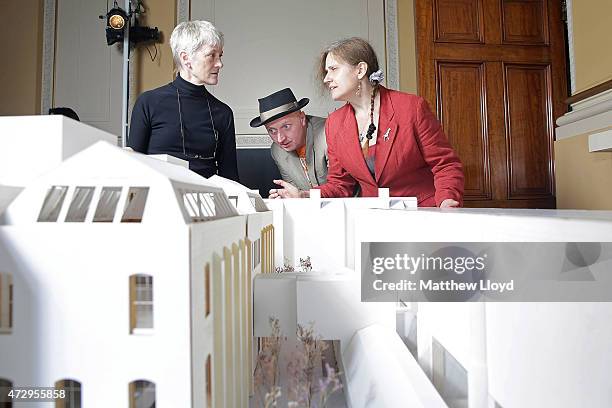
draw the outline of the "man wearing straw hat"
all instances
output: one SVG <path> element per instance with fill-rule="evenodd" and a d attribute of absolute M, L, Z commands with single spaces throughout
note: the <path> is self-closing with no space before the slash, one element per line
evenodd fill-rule
<path fill-rule="evenodd" d="M 260 115 L 250 122 L 251 127 L 265 126 L 268 134 L 274 142 L 271 147 L 271 154 L 281 174 L 283 180 L 292 184 L 303 191 L 327 182 L 327 146 L 325 136 L 325 118 L 307 115 L 301 110 L 309 101 L 308 97 L 297 100 L 290 88 L 285 88 L 259 100 L 259 109 Z"/>

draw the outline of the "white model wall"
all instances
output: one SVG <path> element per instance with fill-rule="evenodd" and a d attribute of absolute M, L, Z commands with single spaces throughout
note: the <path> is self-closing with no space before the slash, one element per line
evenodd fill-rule
<path fill-rule="evenodd" d="M 373 400 L 377 408 L 392 408 L 400 406 L 419 408 L 443 408 L 447 407 L 427 377 L 394 330 L 377 324 L 373 324 L 357 331 L 347 346 L 343 356 L 344 368 L 347 379 L 346 393 L 353 407 L 374 406 Z"/>
<path fill-rule="evenodd" d="M 2 219 L 2 215 L 6 209 L 18 195 L 23 189 L 23 187 L 7 186 L 0 184 L 0 220 Z"/>
<path fill-rule="evenodd" d="M 247 406 L 250 376 L 246 351 L 249 334 L 245 325 L 251 296 L 247 294 L 246 282 L 243 276 L 250 274 L 242 259 L 237 260 L 240 273 L 237 275 L 233 258 L 229 267 L 229 276 L 225 264 L 220 268 L 220 262 L 214 262 L 214 258 L 224 259 L 226 250 L 231 251 L 242 242 L 243 246 L 246 227 L 246 216 L 234 217 L 191 225 L 191 300 L 193 372 L 194 407 L 206 407 L 206 359 L 210 353 L 212 365 L 212 406 L 218 407 L 229 406 Z M 210 273 L 210 314 L 205 317 L 205 271 L 208 266 Z M 224 358 L 231 354 L 232 366 L 224 366 Z M 219 305 L 224 305 L 229 301 L 233 307 L 228 311 Z M 226 279 L 230 282 L 229 300 L 226 291 Z"/>
<path fill-rule="evenodd" d="M 274 238 L 275 242 L 274 259 L 275 266 L 284 266 L 284 245 L 285 240 L 284 225 L 285 212 L 284 211 L 284 205 L 286 200 L 274 199 L 263 200 L 272 213 L 272 222 L 274 226 Z M 286 239 L 290 239 L 289 235 Z"/>
<path fill-rule="evenodd" d="M 480 401 L 490 395 L 503 407 L 573 407 L 577 406 L 606 407 L 612 405 L 612 396 L 609 392 L 609 374 L 606 368 L 612 361 L 612 353 L 608 345 L 612 343 L 612 331 L 611 327 L 612 303 L 486 303 L 481 314 L 472 304 L 442 303 L 419 303 L 418 324 L 418 344 L 419 362 L 426 372 L 432 373 L 432 338 L 436 339 L 467 370 L 471 407 L 475 397 Z M 582 242 L 612 242 L 612 212 L 599 212 L 519 210 L 473 210 L 467 209 L 448 211 L 429 209 L 403 212 L 369 211 L 355 223 L 356 241 L 426 242 Z M 356 256 L 356 270 L 361 271 L 361 258 Z"/>
<path fill-rule="evenodd" d="M 40 116 L 0 117 L 0 184 L 19 186 L 24 186 L 33 180 L 58 166 L 62 161 L 99 141 L 103 140 L 116 145 L 117 137 L 111 134 L 60 115 L 44 115 Z"/>
<path fill-rule="evenodd" d="M 612 407 L 610 372 L 612 364 L 612 305 L 608 303 L 539 303 L 499 304 L 489 303 L 486 310 L 488 363 L 490 375 L 489 386 L 490 392 L 501 406 L 533 408 L 546 407 Z"/>
<path fill-rule="evenodd" d="M 256 277 L 254 284 L 255 307 L 254 312 L 254 328 L 256 337 L 265 337 L 270 335 L 269 317 L 278 318 L 283 334 L 290 337 L 296 333 L 297 326 L 308 327 L 313 323 L 315 335 L 320 336 L 322 340 L 339 340 L 342 352 L 348 345 L 350 340 L 358 330 L 373 324 L 395 330 L 395 305 L 391 303 L 361 303 L 361 287 L 359 278 L 350 270 L 343 268 L 336 273 L 302 272 L 274 274 L 262 274 Z"/>
<path fill-rule="evenodd" d="M 274 212 L 275 239 L 277 243 L 275 251 L 275 260 L 278 265 L 282 265 L 286 262 L 294 266 L 299 264 L 299 259 L 310 256 L 313 267 L 318 271 L 327 272 L 338 271 L 346 267 L 353 270 L 355 266 L 355 245 L 360 245 L 355 239 L 354 228 L 356 220 L 362 216 L 363 209 L 411 209 L 417 206 L 416 197 L 409 198 L 389 197 L 388 189 L 379 189 L 379 197 L 340 199 L 324 199 L 312 197 L 308 199 L 267 200 L 266 204 Z M 311 190 L 311 194 L 318 193 L 318 190 Z"/>
<path fill-rule="evenodd" d="M 128 383 L 142 378 L 156 384 L 156 406 L 191 406 L 190 316 L 189 233 L 186 226 L 164 226 L 164 230 L 137 224 L 38 224 L 26 226 L 0 226 L 0 270 L 13 274 L 14 290 L 14 322 L 12 335 L 0 335 L 0 377 L 9 379 L 15 384 L 31 384 L 41 386 L 52 386 L 60 379 L 74 379 L 82 384 L 82 405 L 88 407 L 128 407 Z M 130 334 L 129 276 L 135 274 L 153 275 L 154 328 L 152 334 Z"/>
<path fill-rule="evenodd" d="M 334 271 L 344 268 L 346 252 L 345 246 L 346 232 L 345 210 L 342 200 L 326 201 L 322 202 L 309 199 L 294 199 L 292 200 L 283 200 L 283 223 L 280 227 L 284 229 L 282 245 L 284 258 L 292 265 L 299 265 L 299 259 L 310 256 L 313 268 L 321 272 Z M 279 227 L 275 223 L 275 228 Z"/>
<path fill-rule="evenodd" d="M 262 237 L 262 231 L 267 227 L 274 226 L 275 234 L 277 229 L 274 222 L 275 218 L 272 211 L 262 212 L 249 214 L 247 217 L 246 233 L 246 237 L 253 245 L 258 238 L 260 240 L 259 247 L 263 246 Z M 261 253 L 257 255 L 258 263 L 253 266 L 254 274 L 262 272 L 262 258 Z M 282 241 L 277 241 L 275 235 L 273 244 L 275 248 L 280 246 L 282 249 Z M 283 263 L 278 263 L 277 259 L 273 258 L 273 264 L 279 266 Z"/>

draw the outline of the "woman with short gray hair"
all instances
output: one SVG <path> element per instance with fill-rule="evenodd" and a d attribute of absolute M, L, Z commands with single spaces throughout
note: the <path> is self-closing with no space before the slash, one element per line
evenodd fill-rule
<path fill-rule="evenodd" d="M 144 92 L 137 100 L 133 110 L 128 141 L 127 145 L 136 151 L 148 154 L 169 154 L 189 162 L 189 168 L 204 177 L 209 177 L 215 174 L 238 181 L 238 177 L 233 113 L 231 108 L 210 94 L 205 86 L 218 84 L 220 71 L 223 66 L 222 60 L 224 43 L 223 34 L 208 21 L 189 21 L 178 24 L 171 34 L 170 43 L 177 75 L 174 81 L 159 88 Z"/>

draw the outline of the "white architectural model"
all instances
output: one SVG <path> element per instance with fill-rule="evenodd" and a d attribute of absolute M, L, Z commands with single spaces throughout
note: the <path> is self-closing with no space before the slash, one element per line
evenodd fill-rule
<path fill-rule="evenodd" d="M 268 335 L 268 317 L 279 317 L 285 335 L 292 336 L 297 325 L 313 323 L 319 337 L 339 343 L 335 357 L 342 372 L 347 407 L 452 407 L 612 407 L 608 363 L 612 358 L 612 306 L 608 303 L 490 303 L 486 304 L 424 303 L 403 305 L 366 303 L 360 301 L 361 242 L 387 242 L 612 241 L 612 213 L 491 210 L 416 210 L 414 199 L 381 197 L 373 199 L 323 199 L 262 201 L 260 197 L 239 184 L 217 177 L 205 180 L 173 159 L 164 161 L 120 149 L 99 140 L 114 137 L 61 117 L 39 118 L 0 118 L 0 153 L 0 386 L 50 386 L 70 391 L 69 398 L 56 406 L 115 407 L 248 407 L 252 393 L 256 345 L 254 338 Z M 29 171 L 17 159 L 26 142 L 5 136 L 21 129 L 23 139 L 45 133 L 55 135 L 41 156 L 54 152 Z M 274 273 L 276 267 L 310 255 L 314 271 L 303 273 Z"/>
<path fill-rule="evenodd" d="M 128 401 L 148 406 L 154 401 L 159 406 L 247 406 L 253 357 L 250 290 L 254 269 L 251 260 L 252 246 L 246 234 L 247 216 L 239 215 L 222 190 L 189 170 L 100 142 L 64 162 L 61 166 L 30 183 L 3 214 L 0 229 L 0 299 L 10 307 L 1 309 L 0 378 L 15 385 L 55 386 L 79 391 L 71 394 L 85 406 L 128 406 Z M 250 234 L 261 243 L 261 224 L 258 233 Z"/>
<path fill-rule="evenodd" d="M 411 326 L 418 334 L 413 345 L 418 362 L 450 407 L 573 407 L 580 406 L 605 407 L 612 405 L 608 369 L 602 362 L 612 358 L 612 327 L 609 323 L 612 310 L 611 303 L 422 303 L 405 305 L 397 310 L 398 330 L 407 343 Z M 310 200 L 285 200 L 267 203 L 275 212 L 275 226 L 283 225 L 283 247 L 290 252 L 299 249 L 294 259 L 312 254 L 315 270 L 321 262 L 321 268 L 361 270 L 361 242 L 612 242 L 612 212 L 580 211 L 469 209 L 440 210 L 426 209 L 402 211 L 385 210 L 386 197 L 380 202 L 359 200 L 315 199 Z M 341 359 L 346 373 L 347 398 L 356 406 L 367 403 L 361 392 L 372 387 L 382 390 L 378 402 L 382 406 L 393 406 L 392 400 L 410 401 L 410 406 L 436 407 L 441 401 L 429 392 L 430 381 L 425 383 L 411 356 L 395 346 L 396 340 L 378 323 L 379 330 L 372 326 L 357 333 L 347 348 L 343 346 Z M 299 317 L 301 313 L 312 313 L 314 308 L 299 296 L 300 279 L 295 285 L 285 284 L 284 296 L 296 296 L 296 319 L 301 324 L 309 319 Z M 328 308 L 317 316 L 335 321 L 342 318 Z M 375 358 L 367 359 L 373 349 L 377 350 Z M 257 277 L 256 288 L 263 279 Z M 612 258 L 606 263 L 612 268 Z M 282 256 L 277 249 L 277 260 Z M 588 382 L 583 376 L 588 371 Z"/>
<path fill-rule="evenodd" d="M 612 407 L 611 386 L 608 367 L 604 362 L 612 360 L 612 324 L 612 303 L 529 303 L 444 303 L 423 302 L 409 306 L 408 314 L 416 316 L 418 331 L 418 361 L 444 395 L 450 406 L 456 406 L 483 407 L 492 401 L 503 407 Z M 612 242 L 612 211 L 465 209 L 448 211 L 428 209 L 415 212 L 372 212 L 355 224 L 355 240 L 359 242 L 393 241 L 422 242 Z M 612 258 L 603 263 L 612 269 Z"/>

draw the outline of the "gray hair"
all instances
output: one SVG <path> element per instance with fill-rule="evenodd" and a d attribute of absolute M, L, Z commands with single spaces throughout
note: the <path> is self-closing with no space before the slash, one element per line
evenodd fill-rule
<path fill-rule="evenodd" d="M 202 20 L 195 20 L 181 23 L 174 28 L 170 38 L 170 44 L 172 51 L 174 62 L 177 68 L 181 68 L 179 53 L 183 51 L 189 55 L 193 55 L 197 51 L 203 46 L 216 47 L 223 47 L 224 41 L 223 34 L 210 22 Z"/>

